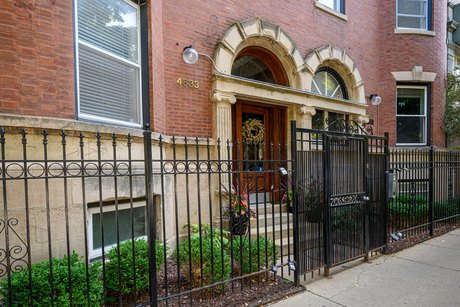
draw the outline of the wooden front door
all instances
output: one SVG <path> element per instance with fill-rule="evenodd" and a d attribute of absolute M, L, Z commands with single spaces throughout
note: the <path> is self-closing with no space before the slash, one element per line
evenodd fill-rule
<path fill-rule="evenodd" d="M 286 129 L 286 108 L 277 106 L 273 106 L 254 103 L 243 101 L 237 101 L 233 113 L 233 130 L 234 140 L 233 155 L 236 162 L 234 169 L 240 171 L 235 174 L 234 182 L 239 184 L 239 188 L 245 195 L 248 190 L 251 203 L 260 202 L 271 201 L 271 195 L 275 195 L 275 200 L 278 199 L 279 182 L 278 175 L 274 175 L 269 171 L 276 166 L 273 160 L 281 160 L 285 159 Z M 261 129 L 263 129 L 263 138 L 259 134 Z M 254 127 L 249 134 L 248 127 Z M 273 189 L 274 194 L 270 193 Z"/>

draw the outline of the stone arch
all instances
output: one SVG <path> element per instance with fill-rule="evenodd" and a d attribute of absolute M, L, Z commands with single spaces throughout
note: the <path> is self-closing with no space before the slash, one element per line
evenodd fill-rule
<path fill-rule="evenodd" d="M 347 88 L 349 96 L 349 100 L 365 104 L 366 102 L 364 87 L 361 75 L 355 63 L 347 53 L 343 49 L 329 45 L 316 49 L 307 55 L 304 64 L 304 69 L 306 72 L 306 80 L 304 84 L 306 90 L 311 92 L 311 85 L 313 77 L 317 69 L 322 66 L 327 66 L 332 68 L 338 72 L 343 79 Z"/>
<path fill-rule="evenodd" d="M 300 53 L 292 39 L 278 26 L 258 18 L 254 18 L 236 23 L 229 28 L 217 45 L 214 55 L 215 64 L 219 72 L 226 74 L 231 73 L 233 63 L 239 52 L 248 47 L 253 46 L 257 46 L 265 48 L 277 56 L 284 68 L 288 77 L 290 87 L 295 88 L 302 88 L 305 81 L 305 74 L 301 73 L 304 62 Z"/>

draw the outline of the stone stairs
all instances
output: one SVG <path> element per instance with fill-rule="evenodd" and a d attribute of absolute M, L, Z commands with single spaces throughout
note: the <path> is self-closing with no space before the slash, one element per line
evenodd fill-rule
<path fill-rule="evenodd" d="M 278 204 L 266 203 L 268 204 L 251 205 L 251 209 L 255 211 L 258 217 L 250 219 L 250 226 L 249 233 L 254 240 L 258 235 L 265 236 L 276 243 L 275 244 L 281 247 L 280 251 L 281 251 L 283 257 L 289 253 L 293 253 L 293 246 L 294 242 L 293 237 L 294 232 L 293 217 L 292 213 L 289 213 L 287 204 Z"/>

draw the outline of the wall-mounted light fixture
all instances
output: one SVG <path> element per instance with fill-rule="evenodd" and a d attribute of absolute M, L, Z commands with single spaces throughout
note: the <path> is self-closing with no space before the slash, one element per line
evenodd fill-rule
<path fill-rule="evenodd" d="M 377 94 L 372 94 L 369 96 L 370 102 L 372 105 L 377 106 L 381 104 L 382 100 L 381 96 L 380 96 Z"/>
<path fill-rule="evenodd" d="M 381 104 L 382 100 L 381 96 L 380 96 L 377 94 L 371 94 L 369 97 L 370 103 L 375 106 L 377 106 L 377 118 L 376 120 L 377 124 L 377 128 L 376 133 L 379 134 L 379 105 Z"/>
<path fill-rule="evenodd" d="M 215 70 L 220 73 L 220 71 L 218 70 L 214 61 L 209 55 L 202 53 L 199 52 L 194 48 L 191 45 L 186 47 L 183 50 L 182 57 L 185 63 L 193 65 L 194 64 L 199 60 L 199 56 L 201 55 L 210 60 Z"/>

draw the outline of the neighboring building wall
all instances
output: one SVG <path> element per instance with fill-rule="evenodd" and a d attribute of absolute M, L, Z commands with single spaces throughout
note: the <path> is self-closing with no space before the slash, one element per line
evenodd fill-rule
<path fill-rule="evenodd" d="M 379 108 L 379 135 L 385 131 L 390 132 L 390 145 L 394 147 L 396 138 L 396 87 L 397 83 L 392 72 L 407 71 L 411 72 L 415 66 L 423 66 L 423 72 L 437 73 L 434 82 L 407 81 L 416 84 L 431 84 L 431 141 L 428 136 L 428 142 L 435 146 L 445 146 L 445 135 L 442 128 L 444 119 L 445 99 L 446 56 L 447 52 L 446 38 L 447 0 L 435 0 L 433 4 L 432 30 L 434 35 L 412 34 L 395 34 L 396 22 L 396 1 L 379 1 L 379 48 L 380 52 L 378 68 L 373 71 L 378 74 L 379 84 L 377 90 L 383 101 Z M 371 114 L 377 114 L 377 107 L 370 107 Z"/>
<path fill-rule="evenodd" d="M 74 41 L 72 18 L 73 14 L 72 1 L 2 1 L 0 5 L 0 113 L 65 118 L 75 118 Z"/>

